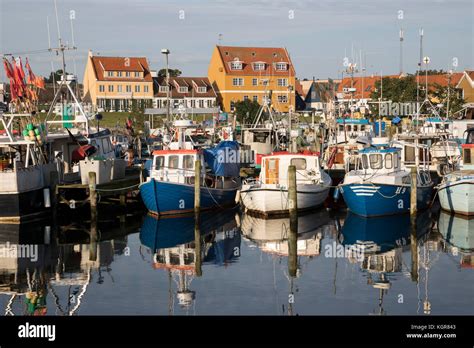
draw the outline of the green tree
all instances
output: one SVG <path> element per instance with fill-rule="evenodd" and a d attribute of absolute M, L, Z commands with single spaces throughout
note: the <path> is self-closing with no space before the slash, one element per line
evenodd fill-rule
<path fill-rule="evenodd" d="M 256 101 L 252 101 L 248 99 L 241 101 L 237 101 L 235 104 L 235 114 L 238 121 L 242 124 L 246 124 L 250 123 L 254 120 L 257 115 L 260 108 L 260 104 Z"/>
<path fill-rule="evenodd" d="M 448 86 L 444 87 L 438 84 L 434 84 L 434 90 L 430 92 L 431 97 L 436 100 L 436 102 L 443 105 L 440 112 L 440 116 L 446 117 L 448 104 L 448 93 L 449 95 L 449 114 L 451 115 L 456 112 L 462 109 L 462 105 L 466 103 L 466 102 L 462 97 L 460 92 L 454 88 L 454 86 L 450 84 L 449 87 L 449 94 L 448 91 Z"/>
<path fill-rule="evenodd" d="M 416 80 L 414 75 L 409 75 L 403 78 L 399 78 L 383 77 L 382 81 L 378 79 L 371 94 L 372 101 L 379 101 L 381 97 L 383 101 L 390 101 L 400 103 L 416 102 L 417 98 L 417 87 Z M 378 114 L 378 104 L 371 104 L 371 113 Z M 420 91 L 420 99 L 421 95 L 422 91 Z"/>
<path fill-rule="evenodd" d="M 178 69 L 168 69 L 170 77 L 177 77 L 181 75 L 183 73 Z M 158 75 L 160 77 L 166 77 L 166 68 L 164 68 L 159 70 Z"/>

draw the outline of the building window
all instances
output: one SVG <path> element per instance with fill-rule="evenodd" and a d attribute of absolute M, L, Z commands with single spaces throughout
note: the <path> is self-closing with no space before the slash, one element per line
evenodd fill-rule
<path fill-rule="evenodd" d="M 199 92 L 197 93 L 206 93 L 207 89 L 206 87 L 198 87 L 197 91 Z"/>
<path fill-rule="evenodd" d="M 254 63 L 253 65 L 253 69 L 256 71 L 260 71 L 265 70 L 265 63 L 259 62 L 258 63 Z"/>
<path fill-rule="evenodd" d="M 113 71 L 108 71 L 107 74 L 108 77 L 113 77 Z"/>
<path fill-rule="evenodd" d="M 159 92 L 165 93 L 168 92 L 168 86 L 159 86 Z"/>
<path fill-rule="evenodd" d="M 194 99 L 192 99 L 191 102 L 191 107 L 194 108 L 195 108 L 196 104 Z"/>
<path fill-rule="evenodd" d="M 263 86 L 267 86 L 269 84 L 269 80 L 267 79 L 263 79 L 262 78 L 261 83 Z"/>
<path fill-rule="evenodd" d="M 147 93 L 149 92 L 149 87 L 148 86 L 144 86 L 144 92 Z"/>
<path fill-rule="evenodd" d="M 122 85 L 118 85 L 117 88 L 117 92 L 122 92 Z"/>
<path fill-rule="evenodd" d="M 105 86 L 103 85 L 99 85 L 99 92 L 105 92 Z"/>
<path fill-rule="evenodd" d="M 231 70 L 242 70 L 242 62 L 238 61 L 235 61 L 231 62 Z"/>
<path fill-rule="evenodd" d="M 135 72 L 134 75 L 136 77 L 140 77 L 140 72 Z"/>
<path fill-rule="evenodd" d="M 187 93 L 188 91 L 188 87 L 184 86 L 185 87 L 180 86 L 182 87 L 179 87 L 179 93 Z"/>
<path fill-rule="evenodd" d="M 244 81 L 243 78 L 233 78 L 233 86 L 242 86 L 244 85 Z"/>
<path fill-rule="evenodd" d="M 235 102 L 233 101 L 230 102 L 230 108 L 232 112 L 235 108 Z"/>
<path fill-rule="evenodd" d="M 280 87 L 284 87 L 288 86 L 288 79 L 284 78 L 281 78 L 277 79 L 277 85 Z"/>
<path fill-rule="evenodd" d="M 124 76 L 129 77 L 130 77 L 130 72 L 128 71 L 124 74 L 127 74 Z"/>
<path fill-rule="evenodd" d="M 253 96 L 253 101 L 256 102 L 258 102 L 258 96 L 256 95 Z"/>
<path fill-rule="evenodd" d="M 244 95 L 243 100 L 245 101 L 249 99 L 249 96 L 248 95 Z"/>
<path fill-rule="evenodd" d="M 122 77 L 122 73 L 120 70 L 118 73 L 117 71 L 117 76 L 120 77 Z"/>
<path fill-rule="evenodd" d="M 108 92 L 114 92 L 114 86 L 113 85 L 109 85 L 108 88 Z"/>
<path fill-rule="evenodd" d="M 279 62 L 281 63 L 276 63 L 276 70 L 279 71 L 286 71 L 287 69 L 287 63 L 283 62 Z"/>
<path fill-rule="evenodd" d="M 200 99 L 198 102 L 199 108 L 204 108 L 204 100 Z"/>
<path fill-rule="evenodd" d="M 135 85 L 135 92 L 140 92 L 140 86 L 139 85 Z"/>
<path fill-rule="evenodd" d="M 127 85 L 126 88 L 126 92 L 132 93 L 131 92 L 132 90 L 131 85 Z"/>
<path fill-rule="evenodd" d="M 211 99 L 208 99 L 207 102 L 207 107 L 209 108 L 213 107 L 213 103 Z"/>
<path fill-rule="evenodd" d="M 278 102 L 281 103 L 287 103 L 288 101 L 288 99 L 286 95 L 279 95 L 278 98 Z"/>
<path fill-rule="evenodd" d="M 257 86 L 258 84 L 258 79 L 257 78 L 253 78 L 252 80 L 252 84 L 253 86 Z"/>

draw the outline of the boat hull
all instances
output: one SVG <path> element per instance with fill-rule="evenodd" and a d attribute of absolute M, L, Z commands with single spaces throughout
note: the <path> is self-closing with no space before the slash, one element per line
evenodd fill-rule
<path fill-rule="evenodd" d="M 288 213 L 288 189 L 278 189 L 275 185 L 260 187 L 255 187 L 243 185 L 241 192 L 241 197 L 243 204 L 248 211 L 269 215 L 283 214 Z M 328 196 L 330 187 L 309 184 L 307 185 L 298 185 L 297 190 L 297 204 L 298 210 L 307 210 L 316 208 L 322 205 Z"/>
<path fill-rule="evenodd" d="M 194 211 L 194 185 L 190 185 L 159 181 L 151 178 L 149 181 L 140 185 L 140 193 L 143 201 L 149 212 L 157 215 L 184 214 Z M 235 199 L 237 188 L 231 189 L 215 189 L 202 187 L 200 191 L 200 196 L 201 210 L 223 207 L 227 207 L 235 205 Z"/>
<path fill-rule="evenodd" d="M 0 221 L 17 221 L 17 222 L 29 220 L 39 217 L 48 213 L 49 209 L 45 207 L 43 188 L 25 192 L 15 193 L 4 193 L 0 194 Z"/>
<path fill-rule="evenodd" d="M 442 209 L 457 214 L 470 216 L 474 216 L 474 177 L 470 177 L 453 182 L 444 183 L 438 188 L 438 193 Z"/>
<path fill-rule="evenodd" d="M 342 185 L 340 189 L 349 210 L 355 214 L 367 217 L 378 216 L 393 215 L 402 213 L 406 213 L 410 211 L 410 193 L 411 189 L 409 185 L 370 184 L 351 183 L 351 184 Z M 432 186 L 423 186 L 417 188 L 417 209 L 422 210 L 427 208 L 431 200 L 432 190 Z"/>

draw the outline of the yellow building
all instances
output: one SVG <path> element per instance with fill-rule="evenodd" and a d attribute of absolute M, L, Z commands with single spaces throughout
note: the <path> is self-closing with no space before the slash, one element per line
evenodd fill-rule
<path fill-rule="evenodd" d="M 469 71 L 465 70 L 463 74 L 456 87 L 457 88 L 462 90 L 462 96 L 464 100 L 465 98 L 466 103 L 474 103 L 474 71 Z"/>
<path fill-rule="evenodd" d="M 95 109 L 102 109 L 105 111 L 129 111 L 135 108 L 141 109 L 147 107 L 151 107 L 153 98 L 153 81 L 146 57 L 113 57 L 95 56 L 89 51 L 88 59 L 86 65 L 83 84 L 84 91 L 83 96 L 85 102 L 90 102 Z"/>
<path fill-rule="evenodd" d="M 234 109 L 235 102 L 247 99 L 258 101 L 261 106 L 271 91 L 271 103 L 274 110 L 280 112 L 295 111 L 295 71 L 286 48 L 216 46 L 212 55 L 208 71 L 208 78 L 218 94 L 219 102 L 223 110 L 231 113 Z"/>

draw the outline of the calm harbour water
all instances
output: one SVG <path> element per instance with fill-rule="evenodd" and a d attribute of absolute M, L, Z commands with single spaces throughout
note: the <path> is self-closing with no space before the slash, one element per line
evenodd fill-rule
<path fill-rule="evenodd" d="M 296 277 L 290 277 L 288 265 L 289 218 L 264 220 L 243 214 L 236 210 L 202 214 L 200 226 L 201 240 L 201 263 L 196 253 L 194 217 L 162 219 L 139 215 L 125 216 L 125 223 L 114 217 L 99 224 L 99 242 L 90 244 L 87 228 L 78 222 L 52 226 L 46 221 L 25 225 L 0 225 L 0 241 L 3 253 L 0 257 L 0 306 L 2 314 L 11 315 L 114 315 L 331 315 L 404 314 L 408 315 L 443 314 L 474 314 L 474 302 L 472 295 L 474 288 L 474 220 L 468 220 L 441 212 L 421 214 L 418 219 L 417 244 L 411 243 L 409 215 L 366 219 L 347 213 L 339 213 L 335 216 L 322 210 L 299 217 L 297 249 L 298 254 Z M 37 260 L 15 256 L 11 253 L 17 244 L 37 246 Z"/>

